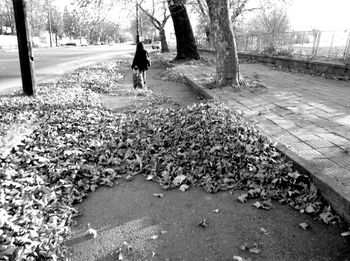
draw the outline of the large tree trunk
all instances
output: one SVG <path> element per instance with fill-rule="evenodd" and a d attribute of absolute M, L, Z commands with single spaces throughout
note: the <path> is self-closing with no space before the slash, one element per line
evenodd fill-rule
<path fill-rule="evenodd" d="M 159 33 L 161 44 L 161 52 L 164 53 L 169 52 L 169 50 L 167 42 L 164 28 L 160 28 L 162 29 L 159 29 Z"/>
<path fill-rule="evenodd" d="M 167 0 L 172 19 L 173 21 L 176 38 L 177 48 L 177 55 L 174 59 L 199 59 L 199 53 L 198 55 L 197 45 L 194 36 L 192 28 L 187 12 L 185 5 L 185 0 Z"/>
<path fill-rule="evenodd" d="M 232 84 L 238 87 L 243 81 L 240 74 L 239 64 L 236 44 L 233 32 L 232 25 L 230 22 L 228 8 L 228 0 L 206 0 L 209 10 L 209 14 L 211 26 L 211 31 L 214 37 L 215 50 L 216 54 L 216 62 L 217 84 L 221 86 Z"/>

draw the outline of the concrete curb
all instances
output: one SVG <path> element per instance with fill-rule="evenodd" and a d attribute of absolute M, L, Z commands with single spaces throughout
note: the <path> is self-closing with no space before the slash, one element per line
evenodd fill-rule
<path fill-rule="evenodd" d="M 345 190 L 340 187 L 330 178 L 321 171 L 306 160 L 302 158 L 282 144 L 278 142 L 276 146 L 277 150 L 281 153 L 285 155 L 288 159 L 294 162 L 296 167 L 300 172 L 309 176 L 316 185 L 324 199 L 330 204 L 337 213 L 339 215 L 347 222 L 350 223 L 350 195 L 345 192 Z M 209 90 L 205 88 L 188 77 L 189 76 L 184 75 L 184 77 L 187 81 L 191 88 L 202 95 L 208 99 L 214 99 L 220 101 L 222 100 Z M 261 129 L 261 133 L 268 137 L 268 135 Z"/>
<path fill-rule="evenodd" d="M 330 204 L 337 213 L 339 215 L 347 222 L 350 223 L 350 195 L 346 193 L 344 189 L 340 188 L 338 184 L 335 183 L 333 179 L 323 173 L 323 172 L 306 160 L 302 158 L 294 152 L 289 149 L 282 144 L 278 143 L 276 147 L 279 151 L 285 155 L 289 159 L 294 162 L 297 168 L 300 172 L 309 176 L 316 185 L 324 199 Z"/>
<path fill-rule="evenodd" d="M 192 90 L 201 95 L 207 99 L 217 99 L 219 98 L 215 95 L 205 91 L 203 86 L 201 86 L 196 83 L 190 78 L 188 76 L 184 75 L 184 77 L 192 89 Z"/>

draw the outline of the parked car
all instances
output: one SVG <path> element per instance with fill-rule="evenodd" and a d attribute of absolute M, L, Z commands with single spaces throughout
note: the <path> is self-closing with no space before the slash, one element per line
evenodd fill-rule
<path fill-rule="evenodd" d="M 152 49 L 160 49 L 161 47 L 161 42 L 159 41 L 153 41 L 151 47 L 152 45 Z"/>
<path fill-rule="evenodd" d="M 76 46 L 78 45 L 74 42 L 68 42 L 64 45 L 69 46 Z"/>

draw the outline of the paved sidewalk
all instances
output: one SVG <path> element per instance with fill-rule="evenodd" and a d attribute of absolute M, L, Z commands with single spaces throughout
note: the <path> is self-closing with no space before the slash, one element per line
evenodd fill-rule
<path fill-rule="evenodd" d="M 211 89 L 205 88 L 202 84 L 211 75 L 215 75 L 215 68 L 202 65 L 188 64 L 177 64 L 176 68 L 183 73 L 191 85 L 207 96 L 222 101 L 231 107 L 244 112 L 246 117 L 256 122 L 257 126 L 274 141 L 278 142 L 277 147 L 300 166 L 302 170 L 308 171 L 326 199 L 333 207 L 346 221 L 350 222 L 350 83 L 297 74 L 274 70 L 269 67 L 259 64 L 241 64 L 241 70 L 243 74 L 264 84 L 267 88 L 263 89 L 235 91 L 230 87 Z"/>

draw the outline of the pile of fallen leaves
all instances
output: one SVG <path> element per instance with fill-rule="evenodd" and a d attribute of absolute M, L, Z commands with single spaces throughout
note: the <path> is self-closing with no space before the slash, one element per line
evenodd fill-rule
<path fill-rule="evenodd" d="M 58 85 L 63 86 L 70 88 L 73 86 L 78 86 L 83 88 L 88 89 L 97 93 L 110 93 L 118 89 L 118 82 L 123 79 L 124 76 L 120 69 L 129 67 L 129 62 L 126 60 L 122 60 L 118 61 L 106 61 L 95 64 L 90 66 L 75 70 L 73 73 L 68 74 L 60 80 L 58 81 Z"/>
<path fill-rule="evenodd" d="M 183 75 L 174 68 L 166 68 L 164 71 L 155 76 L 155 79 L 160 80 L 166 81 L 177 82 L 181 83 L 186 84 L 187 82 Z"/>
<path fill-rule="evenodd" d="M 39 156 L 39 151 L 34 153 L 34 158 L 30 157 L 32 153 L 26 150 L 19 150 L 25 144 L 35 142 L 31 138 L 27 138 L 13 150 L 11 155 L 0 158 L 0 180 L 1 184 L 0 191 L 0 260 L 55 260 L 62 254 L 59 246 L 69 234 L 69 226 L 72 216 L 75 211 L 71 206 L 72 204 L 62 199 L 71 192 L 65 193 L 72 185 L 58 182 L 54 184 L 49 183 L 44 172 L 21 164 L 23 160 L 29 164 L 33 164 L 38 167 L 48 164 L 47 159 Z M 2 112 L 0 116 L 2 141 L 0 145 L 4 146 L 13 135 L 12 134 L 24 129 L 37 122 L 43 122 L 45 126 L 57 112 L 60 116 L 60 122 L 64 122 L 67 113 L 72 112 L 74 116 L 77 111 L 99 110 L 101 102 L 98 94 L 86 86 L 72 82 L 69 75 L 57 82 L 49 81 L 37 86 L 37 97 L 28 97 L 17 94 L 0 98 L 0 108 Z M 41 144 L 40 149 L 46 150 L 46 144 Z M 52 137 L 52 133 L 48 133 L 48 138 Z M 109 78 L 117 77 L 111 74 Z M 80 72 L 85 71 L 81 68 Z M 41 132 L 40 127 L 37 131 Z"/>
<path fill-rule="evenodd" d="M 157 109 L 155 105 L 136 109 L 131 108 L 121 113 L 104 109 L 99 105 L 98 96 L 87 87 L 78 86 L 74 84 L 69 87 L 70 77 L 66 82 L 40 89 L 38 99 L 22 98 L 0 101 L 0 106 L 10 113 L 15 107 L 35 113 L 38 118 L 45 118 L 45 122 L 20 144 L 5 158 L 0 160 L 0 259 L 9 260 L 54 260 L 64 256 L 64 250 L 61 246 L 69 237 L 69 227 L 73 222 L 73 218 L 77 213 L 73 206 L 100 186 L 115 186 L 121 177 L 131 181 L 137 174 L 142 174 L 157 182 L 165 189 L 177 188 L 185 192 L 191 186 L 203 186 L 209 193 L 225 190 L 243 189 L 247 192 L 238 198 L 242 203 L 249 199 L 258 199 L 255 206 L 264 209 L 270 209 L 272 199 L 288 204 L 299 211 L 308 213 L 331 223 L 336 219 L 327 207 L 322 203 L 317 189 L 307 176 L 298 173 L 288 161 L 254 127 L 249 125 L 239 114 L 219 104 L 213 103 L 205 103 L 179 109 Z M 64 92 L 60 94 L 61 103 L 55 91 Z M 149 92 L 139 95 L 152 96 Z M 150 98 L 149 103 L 157 101 Z"/>
<path fill-rule="evenodd" d="M 337 74 L 325 72 L 320 72 L 309 69 L 303 68 L 302 67 L 290 68 L 281 66 L 277 66 L 272 64 L 267 64 L 271 67 L 276 70 L 278 70 L 290 72 L 294 74 L 302 74 L 314 76 L 317 76 L 328 79 L 343 81 L 348 81 L 350 80 L 350 76 L 345 74 Z"/>
<path fill-rule="evenodd" d="M 28 125 L 32 124 L 40 118 L 43 118 L 48 115 L 53 110 L 58 107 L 95 106 L 100 105 L 100 100 L 97 94 L 88 89 L 86 89 L 76 85 L 72 86 L 68 89 L 54 82 L 50 81 L 37 86 L 37 97 L 33 98 L 16 94 L 9 96 L 0 98 L 0 108 L 1 112 L 0 117 L 0 134 L 1 138 L 0 143 L 1 148 L 5 144 L 12 135 L 11 134 L 21 129 L 25 129 Z"/>

